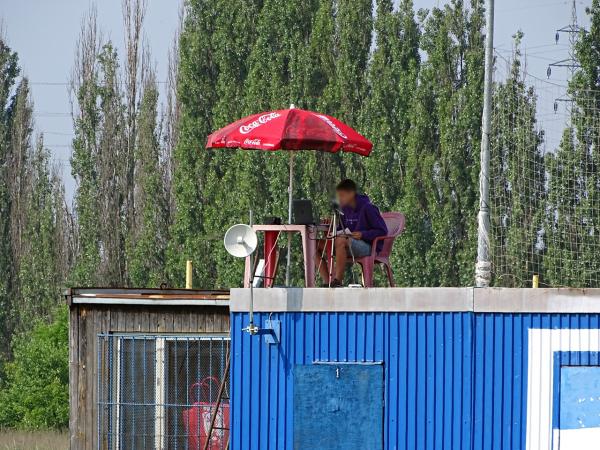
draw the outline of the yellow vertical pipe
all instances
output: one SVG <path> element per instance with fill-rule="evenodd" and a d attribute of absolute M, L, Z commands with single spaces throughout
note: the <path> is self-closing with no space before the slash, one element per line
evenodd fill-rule
<path fill-rule="evenodd" d="M 533 276 L 532 283 L 532 287 L 534 288 L 538 288 L 539 286 L 539 276 L 538 274 L 534 274 Z"/>
<path fill-rule="evenodd" d="M 193 267 L 192 260 L 187 260 L 186 265 L 186 289 L 192 289 L 192 285 L 193 283 L 192 279 L 193 273 Z"/>

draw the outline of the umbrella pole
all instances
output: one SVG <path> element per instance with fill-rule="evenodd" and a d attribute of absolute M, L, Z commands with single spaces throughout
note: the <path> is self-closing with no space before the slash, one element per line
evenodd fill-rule
<path fill-rule="evenodd" d="M 288 223 L 291 224 L 292 222 L 292 214 L 293 192 L 293 175 L 294 155 L 294 151 L 290 151 L 289 172 L 288 200 Z M 291 255 L 291 233 L 288 233 L 287 253 L 286 272 L 286 286 L 290 286 L 290 277 Z"/>

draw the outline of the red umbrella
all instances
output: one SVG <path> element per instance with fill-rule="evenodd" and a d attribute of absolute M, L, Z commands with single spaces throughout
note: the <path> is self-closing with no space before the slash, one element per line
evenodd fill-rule
<path fill-rule="evenodd" d="M 269 111 L 248 116 L 212 133 L 208 138 L 206 148 L 235 148 L 265 150 L 318 150 L 330 152 L 346 151 L 356 153 L 363 156 L 368 156 L 371 152 L 373 146 L 370 141 L 350 127 L 333 117 L 310 111 L 299 109 L 292 108 L 283 110 Z"/>
<path fill-rule="evenodd" d="M 366 138 L 344 123 L 333 117 L 315 112 L 295 108 L 292 104 L 290 109 L 278 110 L 259 113 L 248 116 L 212 133 L 207 139 L 206 148 L 239 148 L 251 150 L 291 150 L 290 157 L 288 197 L 288 209 L 289 223 L 292 219 L 293 185 L 293 155 L 295 150 L 317 150 L 335 153 L 341 151 L 356 153 L 362 156 L 369 156 L 372 150 L 373 144 Z M 289 275 L 290 253 L 288 240 L 288 257 L 285 283 L 289 284 Z"/>
<path fill-rule="evenodd" d="M 371 152 L 373 145 L 370 141 L 350 127 L 334 117 L 310 111 L 295 108 L 292 104 L 290 109 L 277 110 L 250 115 L 212 133 L 207 139 L 206 148 L 236 148 L 271 151 L 278 150 L 319 150 L 334 153 L 340 151 L 352 152 L 367 157 Z M 293 166 L 293 153 L 290 153 L 289 197 L 288 214 L 291 222 Z"/>

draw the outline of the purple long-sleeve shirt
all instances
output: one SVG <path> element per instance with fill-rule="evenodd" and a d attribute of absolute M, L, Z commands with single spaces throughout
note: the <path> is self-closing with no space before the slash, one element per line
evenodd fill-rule
<path fill-rule="evenodd" d="M 362 239 L 370 244 L 375 238 L 387 235 L 388 231 L 386 224 L 378 208 L 372 203 L 367 195 L 357 194 L 356 199 L 356 207 L 352 208 L 348 206 L 341 208 L 344 214 L 341 219 L 344 228 L 348 228 L 352 232 L 359 231 L 362 235 Z M 383 243 L 379 241 L 377 250 L 380 251 Z"/>

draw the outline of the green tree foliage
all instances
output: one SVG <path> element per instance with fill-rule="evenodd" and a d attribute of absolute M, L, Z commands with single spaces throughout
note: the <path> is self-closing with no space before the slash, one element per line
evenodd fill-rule
<path fill-rule="evenodd" d="M 2 255 L 3 286 L 1 324 L 4 335 L 1 347 L 3 354 L 8 353 L 10 337 L 15 331 L 28 329 L 32 319 L 46 316 L 59 299 L 60 288 L 65 276 L 68 259 L 63 259 L 67 244 L 62 183 L 50 168 L 48 151 L 44 148 L 42 137 L 35 146 L 32 141 L 33 127 L 33 111 L 27 79 L 22 79 L 10 101 L 8 130 L 3 141 L 3 162 L 0 172 L 3 208 L 6 213 L 1 218 L 3 234 Z"/>
<path fill-rule="evenodd" d="M 167 268 L 170 281 L 174 286 L 183 286 L 185 276 L 185 260 L 190 259 L 195 261 L 195 281 L 207 286 L 215 286 L 214 261 L 210 255 L 209 246 L 205 230 L 204 210 L 208 204 L 203 191 L 207 188 L 207 177 L 211 154 L 202 150 L 207 137 L 213 129 L 212 108 L 215 102 L 217 71 L 212 55 L 211 37 L 215 30 L 216 4 L 211 0 L 191 0 L 186 3 L 184 23 L 180 38 L 180 53 L 178 83 L 178 94 L 181 105 L 178 142 L 174 152 L 173 191 L 175 199 L 175 208 L 168 251 L 168 263 Z"/>
<path fill-rule="evenodd" d="M 80 285 L 101 284 L 120 286 L 127 284 L 127 274 L 125 270 L 125 241 L 127 233 L 124 205 L 127 194 L 125 179 L 128 165 L 124 125 L 125 109 L 119 83 L 118 60 L 116 51 L 110 42 L 100 46 L 95 29 L 95 17 L 91 16 L 81 37 L 79 65 L 76 69 L 79 78 L 75 80 L 78 103 L 78 113 L 75 119 L 75 135 L 71 160 L 72 173 L 79 185 L 76 195 L 76 209 L 78 220 L 79 246 L 76 259 L 76 267 L 73 273 L 73 282 Z"/>
<path fill-rule="evenodd" d="M 12 108 L 9 108 L 11 100 L 11 90 L 19 73 L 18 60 L 17 56 L 6 44 L 4 38 L 0 36 L 0 354 L 8 351 L 8 344 L 12 330 L 9 325 L 11 309 L 11 294 L 13 269 L 12 268 L 12 256 L 10 233 L 11 204 L 7 180 L 10 166 L 10 134 L 12 118 Z"/>
<path fill-rule="evenodd" d="M 135 198 L 136 212 L 132 229 L 129 234 L 128 251 L 128 269 L 131 285 L 140 287 L 147 286 L 159 286 L 165 279 L 165 253 L 168 237 L 168 207 L 166 200 L 164 173 L 160 165 L 160 150 L 159 137 L 157 133 L 157 116 L 158 93 L 154 73 L 149 73 L 146 79 L 141 96 L 141 105 L 138 113 L 137 126 L 136 152 L 135 156 L 136 166 L 135 174 L 136 182 Z"/>
<path fill-rule="evenodd" d="M 396 13 L 391 0 L 382 0 L 377 2 L 377 13 L 375 23 L 377 43 L 369 68 L 368 77 L 368 93 L 363 121 L 365 134 L 372 139 L 376 153 L 365 162 L 368 175 L 365 185 L 365 189 L 382 210 L 392 210 L 403 195 L 404 175 L 406 156 L 406 137 L 410 128 L 409 113 L 413 94 L 417 86 L 417 78 L 420 61 L 419 50 L 420 31 L 415 19 L 411 0 L 404 0 Z"/>
<path fill-rule="evenodd" d="M 247 222 L 249 208 L 256 208 L 254 198 L 261 198 L 253 193 L 260 192 L 261 184 L 260 171 L 252 163 L 257 160 L 247 152 L 212 150 L 208 150 L 210 160 L 206 169 L 206 186 L 203 192 L 206 199 L 206 208 L 203 215 L 208 248 L 214 262 L 215 286 L 237 286 L 240 281 L 240 274 L 243 269 L 243 261 L 231 259 L 221 244 L 220 238 L 225 230 L 235 222 Z M 242 117 L 245 113 L 244 94 L 245 81 L 250 67 L 250 56 L 256 37 L 256 19 L 261 9 L 262 1 L 232 0 L 221 0 L 218 6 L 217 26 L 211 40 L 218 73 L 216 80 L 217 97 L 212 112 L 214 123 L 213 128 L 217 129 Z M 229 205 L 225 210 L 222 205 Z M 237 30 L 232 34 L 231 29 Z"/>
<path fill-rule="evenodd" d="M 15 338 L 13 345 L 14 359 L 4 367 L 4 375 L 0 380 L 0 427 L 35 429 L 53 428 L 58 429 L 65 429 L 68 425 L 68 311 L 66 307 L 60 307 L 55 314 L 55 318 L 50 325 L 38 320 L 32 330 Z"/>
<path fill-rule="evenodd" d="M 97 102 L 99 87 L 99 77 L 97 61 L 100 45 L 95 17 L 93 13 L 83 26 L 77 49 L 73 80 L 73 96 L 76 100 L 77 109 L 74 119 L 74 130 L 75 136 L 72 143 L 72 153 L 70 161 L 72 175 L 77 183 L 75 195 L 75 213 L 77 217 L 76 261 L 70 276 L 73 285 L 88 286 L 99 285 L 101 281 L 98 276 L 98 269 L 100 262 L 99 203 L 97 196 L 99 189 L 97 152 L 101 114 Z"/>
<path fill-rule="evenodd" d="M 240 282 L 241 264 L 232 260 L 221 248 L 218 238 L 230 224 L 247 220 L 248 210 L 252 208 L 258 221 L 267 216 L 287 217 L 288 154 L 223 150 L 201 151 L 207 134 L 245 114 L 286 107 L 291 103 L 331 114 L 351 124 L 375 142 L 375 150 L 369 162 L 356 156 L 301 152 L 294 157 L 294 197 L 314 199 L 323 210 L 338 178 L 352 175 L 384 210 L 402 209 L 411 217 L 396 260 L 402 259 L 401 284 L 471 284 L 475 254 L 475 224 L 483 67 L 483 12 L 479 0 L 467 7 L 459 0 L 442 9 L 421 12 L 417 21 L 411 0 L 402 1 L 395 9 L 391 1 L 377 1 L 375 14 L 372 1 L 335 1 L 285 2 L 278 0 L 209 3 L 188 1 L 180 45 L 179 92 L 182 104 L 181 135 L 177 149 L 174 179 L 176 211 L 170 246 L 168 268 L 172 283 L 181 285 L 185 258 L 197 261 L 196 283 L 203 286 L 234 286 Z M 424 72 L 420 72 L 422 52 L 427 55 Z M 294 282 L 300 282 L 301 273 L 294 273 Z M 233 24 L 239 33 L 227 33 Z M 421 21 L 426 36 L 422 40 Z"/>
<path fill-rule="evenodd" d="M 126 25 L 126 62 L 122 66 L 115 46 L 109 41 L 104 41 L 98 30 L 94 11 L 85 19 L 79 41 L 72 83 L 75 106 L 73 151 L 71 161 L 72 174 L 78 183 L 75 199 L 75 211 L 77 218 L 76 263 L 70 278 L 71 284 L 120 286 L 137 285 L 157 286 L 165 281 L 167 244 L 169 228 L 170 206 L 169 200 L 171 174 L 163 171 L 160 122 L 158 116 L 158 93 L 154 75 L 149 68 L 149 52 L 141 52 L 141 32 L 144 14 L 144 3 L 140 0 L 124 0 L 124 21 Z"/>
<path fill-rule="evenodd" d="M 49 160 L 50 156 L 40 137 L 31 157 L 28 179 L 26 221 L 23 232 L 22 254 L 18 276 L 20 287 L 20 303 L 17 310 L 21 329 L 28 329 L 33 318 L 48 318 L 61 297 L 61 289 L 67 274 L 69 260 L 67 236 L 68 230 L 64 215 L 64 189 L 59 176 L 51 169 Z"/>
<path fill-rule="evenodd" d="M 569 83 L 569 94 L 572 99 L 570 125 L 564 132 L 560 146 L 554 155 L 547 155 L 548 193 L 546 240 L 547 247 L 544 259 L 545 275 L 542 279 L 552 285 L 564 285 L 578 287 L 597 287 L 599 282 L 600 262 L 597 255 L 598 229 L 600 222 L 600 199 L 598 189 L 600 182 L 600 155 L 597 144 L 600 137 L 600 123 L 598 117 L 598 108 L 600 104 L 600 55 L 598 51 L 600 44 L 600 1 L 593 0 L 591 7 L 587 9 L 591 22 L 589 31 L 581 34 L 576 47 L 576 56 L 581 66 Z"/>
<path fill-rule="evenodd" d="M 373 31 L 373 2 L 369 0 L 341 0 L 335 3 L 333 46 L 331 50 L 335 59 L 335 72 L 326 89 L 324 95 L 326 103 L 324 112 L 335 116 L 356 128 L 359 132 L 363 131 L 360 120 L 367 97 L 367 74 Z M 359 184 L 364 185 L 367 178 L 364 169 L 364 161 L 360 156 L 352 154 L 336 155 L 335 159 L 339 161 L 340 167 L 340 178 L 353 177 Z"/>
<path fill-rule="evenodd" d="M 398 250 L 403 262 L 399 275 L 400 282 L 405 285 L 457 285 L 472 284 L 475 253 L 477 186 L 481 117 L 483 69 L 483 13 L 480 2 L 474 1 L 468 9 L 461 0 L 455 0 L 442 9 L 434 8 L 425 21 L 420 47 L 427 55 L 421 66 L 419 80 L 410 113 L 411 127 L 407 137 L 405 194 L 398 205 L 408 218 L 405 235 L 399 240 Z"/>
<path fill-rule="evenodd" d="M 526 287 L 533 274 L 541 272 L 541 245 L 539 234 L 543 227 L 544 207 L 544 162 L 541 146 L 544 134 L 536 129 L 536 95 L 533 88 L 526 86 L 522 70 L 522 59 L 520 49 L 522 33 L 515 35 L 515 48 L 509 78 L 495 86 L 493 101 L 492 139 L 491 146 L 495 151 L 491 156 L 490 172 L 493 176 L 490 183 L 491 187 L 492 209 L 491 223 L 495 240 L 492 244 L 495 284 L 503 286 L 518 287 Z M 529 266 L 523 265 L 522 261 L 532 261 Z"/>

